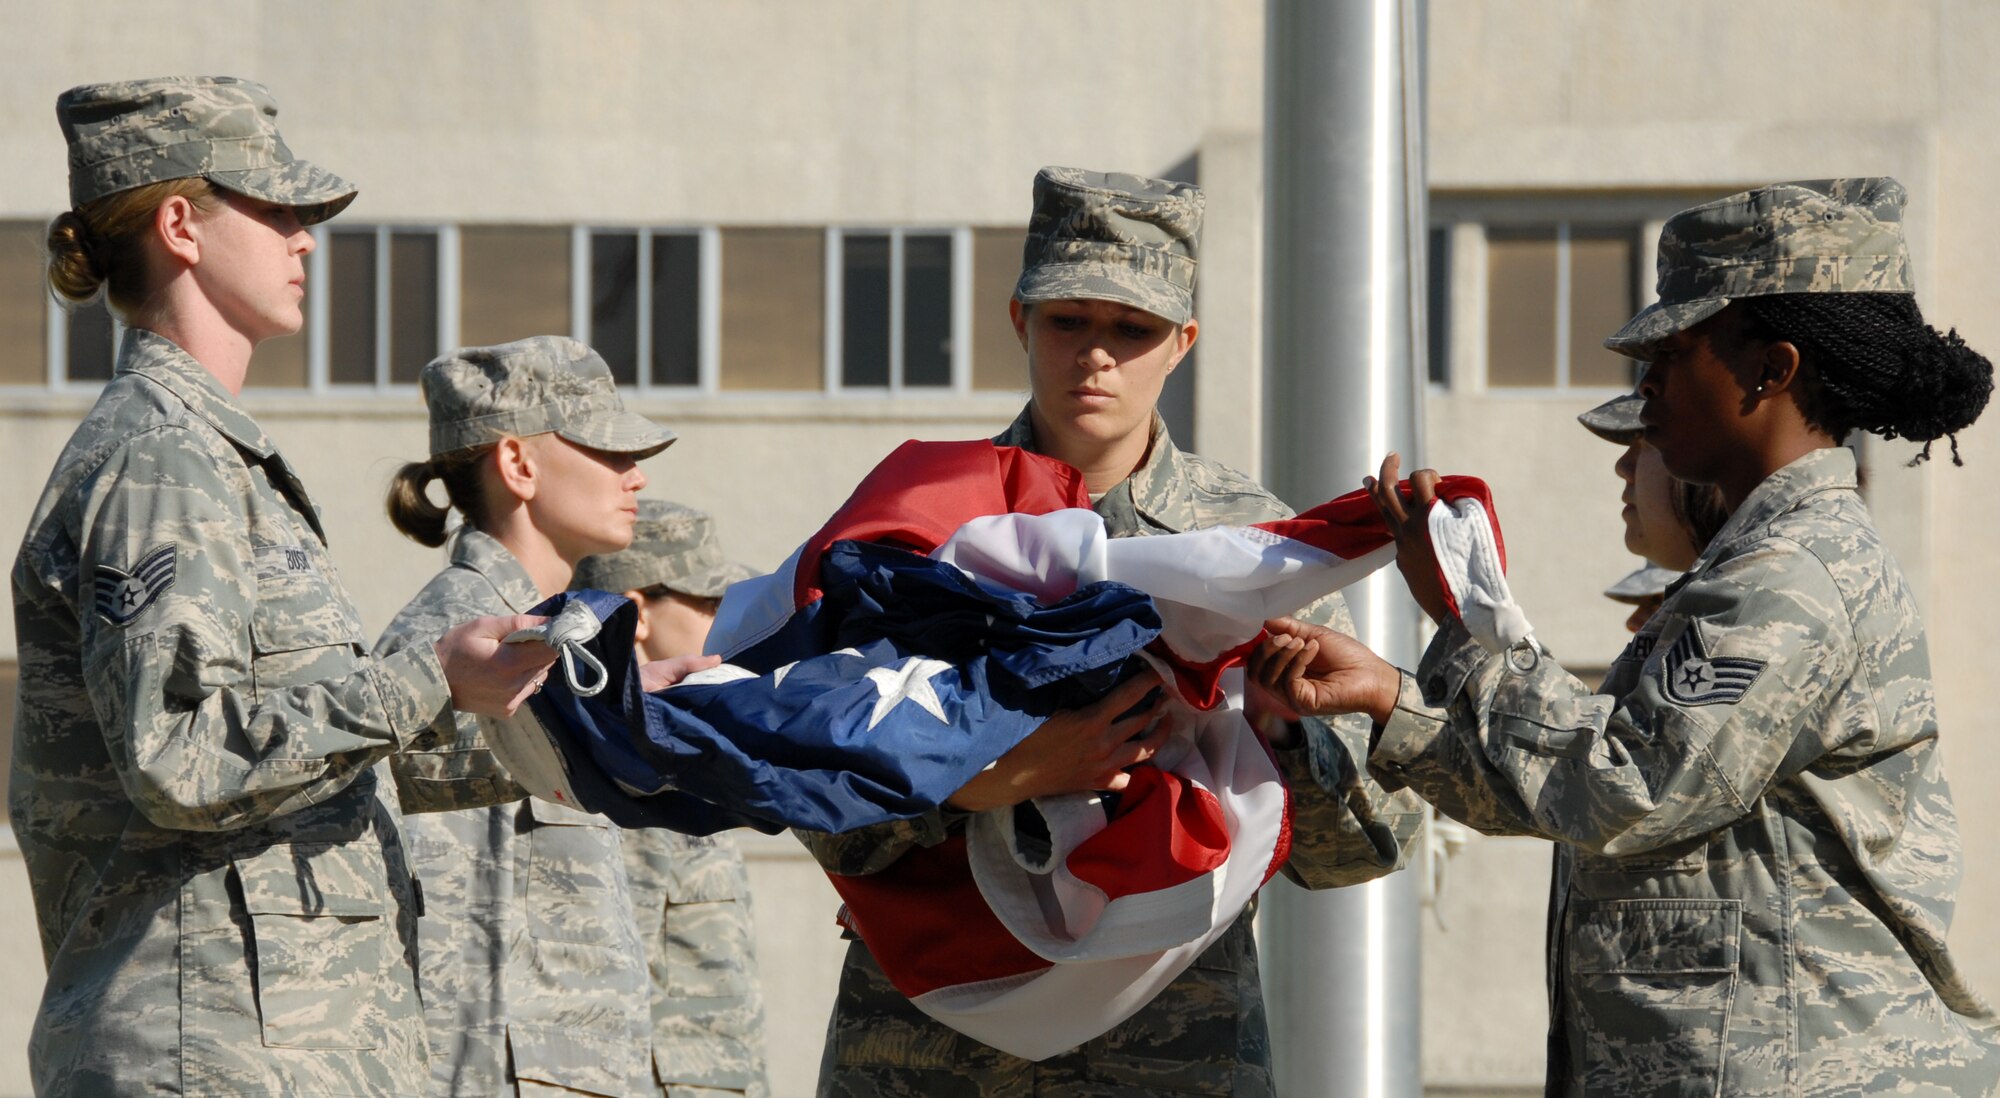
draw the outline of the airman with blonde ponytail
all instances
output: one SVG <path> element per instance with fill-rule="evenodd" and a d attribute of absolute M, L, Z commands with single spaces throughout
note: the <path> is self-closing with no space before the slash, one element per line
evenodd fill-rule
<path fill-rule="evenodd" d="M 488 445 L 442 455 L 428 461 L 405 463 L 393 477 L 385 503 L 390 520 L 399 532 L 422 545 L 434 548 L 443 546 L 449 534 L 449 512 L 456 508 L 464 523 L 477 527 L 483 522 L 485 511 L 480 466 L 494 448 Z M 432 481 L 442 482 L 447 502 L 441 505 L 430 496 L 428 487 Z"/>

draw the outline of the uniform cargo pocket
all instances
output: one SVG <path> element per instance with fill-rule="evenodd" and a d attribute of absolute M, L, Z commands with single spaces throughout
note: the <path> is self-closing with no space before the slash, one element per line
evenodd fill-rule
<path fill-rule="evenodd" d="M 529 855 L 526 890 L 529 933 L 537 939 L 584 943 L 622 948 L 630 941 L 628 901 L 622 881 L 623 865 L 617 836 L 605 818 L 530 797 L 526 804 L 534 824 L 525 837 Z"/>
<path fill-rule="evenodd" d="M 1720 1094 L 1730 1015 L 1736 987 L 1741 928 L 1741 902 L 1730 900 L 1628 900 L 1620 901 L 1574 901 L 1567 919 L 1565 940 L 1567 1017 L 1565 1023 L 1573 1050 L 1576 1090 L 1585 1095 L 1688 1098 Z"/>
<path fill-rule="evenodd" d="M 386 878 L 381 851 L 370 846 L 324 843 L 278 845 L 233 860 L 251 925 L 254 954 L 253 982 L 265 1046 L 322 1049 L 374 1049 L 384 1043 L 386 964 L 391 955 L 386 907 Z"/>

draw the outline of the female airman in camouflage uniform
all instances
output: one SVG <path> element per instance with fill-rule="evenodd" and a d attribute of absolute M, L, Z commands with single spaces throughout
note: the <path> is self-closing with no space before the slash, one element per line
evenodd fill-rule
<path fill-rule="evenodd" d="M 486 749 L 476 720 L 460 720 L 455 737 L 434 751 L 405 754 L 392 764 L 427 910 L 419 925 L 420 980 L 432 1051 L 431 1095 L 478 1096 L 575 1092 L 623 1097 L 651 1088 L 646 952 L 636 930 L 617 829 L 602 817 L 524 796 Z M 621 407 L 608 366 L 592 349 L 570 338 L 536 337 L 502 345 L 459 349 L 426 365 L 419 380 L 429 410 L 431 459 L 403 467 L 389 493 L 389 514 L 399 529 L 424 545 L 448 547 L 450 562 L 394 619 L 377 645 L 384 657 L 424 643 L 458 622 L 489 613 L 522 612 L 567 588 L 578 560 L 629 545 L 645 478 L 636 463 L 671 444 L 674 434 Z M 449 509 L 425 495 L 430 480 L 442 480 Z M 465 521 L 448 535 L 446 523 L 453 508 Z"/>
<path fill-rule="evenodd" d="M 1111 536 L 1143 536 L 1287 517 L 1285 506 L 1246 476 L 1175 447 L 1154 407 L 1164 381 L 1196 340 L 1193 292 L 1203 196 L 1192 186 L 1127 175 L 1048 167 L 1038 175 L 1022 273 L 1010 309 L 1028 359 L 1032 401 L 995 441 L 1049 455 L 1078 467 Z M 941 1098 L 1046 1095 L 1270 1095 L 1274 1089 L 1255 944 L 1247 911 L 1201 958 L 1133 1018 L 1070 1052 L 1035 1063 L 1002 1053 L 931 1020 L 892 987 L 862 941 L 850 944 L 822 1065 L 821 1095 Z M 1367 881 L 1396 869 L 1422 824 L 1422 808 L 1407 794 L 1388 794 L 1365 774 L 1366 722 L 1351 718 L 1278 729 L 1292 741 L 1276 753 L 1292 791 L 1295 836 L 1285 875 L 1309 888 Z M 841 835 L 801 834 L 829 873 L 860 874 L 881 871 L 914 845 L 935 845 L 963 823 L 963 812 L 947 811 Z M 1038 794 L 1102 787 L 1087 766 L 1043 789 L 1023 788 L 1023 771 L 1060 769 L 1041 756 L 1049 739 L 1039 730 L 950 800 L 960 810 L 1004 806 Z M 1344 603 L 1335 595 L 1309 609 L 1310 619 L 1351 629 Z"/>
<path fill-rule="evenodd" d="M 757 969 L 746 867 L 736 842 L 727 835 L 689 836 L 661 828 L 627 829 L 621 836 L 638 931 L 646 946 L 652 998 L 651 1065 L 661 1098 L 767 1098 L 761 983 Z M 632 546 L 620 552 L 586 559 L 578 567 L 571 588 L 624 592 L 638 610 L 635 639 L 642 663 L 701 654 L 724 589 L 757 573 L 723 556 L 710 515 L 675 503 L 642 499 Z"/>
<path fill-rule="evenodd" d="M 114 376 L 63 451 L 30 521 L 12 576 L 21 675 L 9 809 L 33 889 L 48 975 L 28 1054 L 37 1094 L 411 1095 L 422 1085 L 425 1053 L 412 966 L 415 899 L 382 759 L 427 741 L 455 710 L 509 713 L 549 661 L 549 649 L 527 645 L 496 653 L 500 637 L 534 619 L 485 619 L 388 659 L 368 657 L 356 612 L 328 557 L 319 513 L 284 457 L 236 399 L 258 341 L 298 330 L 308 226 L 351 202 L 353 186 L 291 155 L 274 126 L 275 104 L 261 85 L 225 78 L 172 78 L 75 87 L 57 100 L 68 147 L 72 209 L 50 225 L 49 282 L 66 299 L 84 303 L 104 292 L 128 325 Z"/>
<path fill-rule="evenodd" d="M 1279 621 L 1255 664 L 1305 712 L 1367 712 L 1377 723 L 1373 768 L 1483 831 L 1540 835 L 1560 843 L 1551 920 L 1549 1093 L 1563 1095 L 1991 1095 L 2000 1085 L 2000 1020 L 1965 980 L 1946 938 L 1961 870 L 1955 815 L 1942 770 L 1934 697 L 1916 603 L 1856 492 L 1856 459 L 1839 442 L 1855 429 L 1925 441 L 1951 436 L 1979 415 L 1991 390 L 1991 365 L 1917 312 L 1902 232 L 1903 188 L 1880 177 L 1773 185 L 1684 211 L 1667 223 L 1660 241 L 1659 298 L 1607 343 L 1650 363 L 1640 384 L 1645 436 L 1678 478 L 1719 487 L 1731 515 L 1593 692 L 1530 642 L 1490 654 L 1446 611 L 1424 522 L 1436 479 L 1427 470 L 1412 477 L 1414 508 L 1396 495 L 1393 455 L 1374 486 L 1378 504 L 1399 532 L 1399 565 L 1441 628 L 1414 677 L 1396 672 L 1349 638 Z"/>

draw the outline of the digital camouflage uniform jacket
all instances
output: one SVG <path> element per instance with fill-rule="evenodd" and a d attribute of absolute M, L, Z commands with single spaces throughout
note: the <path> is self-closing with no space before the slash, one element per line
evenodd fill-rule
<path fill-rule="evenodd" d="M 1854 457 L 1847 449 L 1818 449 L 1767 478 L 1738 509 L 1594 692 L 1527 646 L 1489 656 L 1455 622 L 1439 633 L 1381 733 L 1371 760 L 1385 782 L 1415 789 L 1447 814 L 1487 832 L 1538 835 L 1559 842 L 1550 936 L 1551 1023 L 1548 1092 L 1553 1095 L 1680 1096 L 1989 1095 L 2000 1078 L 1994 1013 L 1965 982 L 1945 941 L 1961 870 L 1955 815 L 1941 767 L 1934 700 L 1921 623 L 1911 594 L 1856 493 Z"/>
<path fill-rule="evenodd" d="M 762 997 L 753 948 L 754 937 L 745 867 L 736 842 L 726 835 L 694 837 L 662 829 L 631 829 L 621 834 L 640 940 L 646 942 L 652 994 L 652 1067 L 659 1091 L 669 1098 L 721 1098 L 732 1095 L 766 1098 Z"/>
<path fill-rule="evenodd" d="M 1247 911 L 1193 965 L 1133 1018 L 1071 1052 L 1036 1063 L 1008 1055 L 931 1020 L 893 988 L 860 940 L 850 943 L 821 1070 L 820 1094 L 841 1098 L 1014 1098 L 1031 1095 L 1133 1096 L 1163 1094 L 1271 1096 L 1271 1060 L 1251 915 Z M 1293 792 L 1293 846 L 1283 873 L 1308 889 L 1349 885 L 1394 871 L 1423 826 L 1424 809 L 1410 794 L 1388 794 L 1364 773 L 1367 719 L 1350 717 L 1330 722 L 1307 720 L 1305 746 L 1277 753 L 1281 769 Z M 1286 518 L 1291 512 L 1255 482 L 1217 463 L 1177 450 L 1156 415 L 1153 446 L 1144 466 L 1094 504 L 1112 536 L 1141 536 Z M 827 872 L 851 875 L 880 871 L 913 845 L 935 845 L 963 821 L 945 812 L 842 834 L 797 832 Z M 1344 601 L 1336 595 L 1315 604 L 1303 616 L 1336 629 L 1353 629 Z M 1035 449 L 1027 410 L 994 442 Z"/>
<path fill-rule="evenodd" d="M 618 830 L 603 817 L 524 796 L 486 749 L 475 717 L 460 717 L 454 738 L 435 750 L 402 754 L 391 763 L 407 822 L 409 853 L 423 890 L 424 914 L 419 923 L 419 973 L 431 1043 L 431 1095 L 535 1094 L 557 1086 L 589 1094 L 627 1096 L 652 1086 L 645 1055 L 650 1024 L 644 954 L 636 929 Z M 524 568 L 497 540 L 473 528 L 460 528 L 449 545 L 450 563 L 394 619 L 376 646 L 384 654 L 422 646 L 462 621 L 490 614 L 524 613 L 543 600 Z"/>
<path fill-rule="evenodd" d="M 382 758 L 421 737 L 451 712 L 448 689 L 430 645 L 380 660 L 368 656 L 358 616 L 328 557 L 316 507 L 266 435 L 203 367 L 165 338 L 137 328 L 125 334 L 116 373 L 61 454 L 31 520 L 12 575 L 20 673 L 9 809 L 33 890 L 48 976 L 28 1052 L 38 1095 L 412 1095 L 425 1075 L 420 1011 L 413 980 L 415 902 Z"/>

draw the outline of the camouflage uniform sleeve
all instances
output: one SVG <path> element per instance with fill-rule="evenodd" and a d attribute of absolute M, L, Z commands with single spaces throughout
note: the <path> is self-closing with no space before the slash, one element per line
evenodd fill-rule
<path fill-rule="evenodd" d="M 1314 889 L 1351 885 L 1380 877 L 1401 867 L 1406 853 L 1422 834 L 1426 810 L 1412 792 L 1387 790 L 1368 773 L 1366 764 L 1372 728 L 1367 717 L 1356 714 L 1329 719 L 1305 718 L 1301 743 L 1274 753 L 1290 789 L 1293 815 L 1292 851 L 1282 872 L 1297 884 Z M 1302 619 L 1351 634 L 1355 628 L 1343 597 L 1334 593 L 1298 614 Z"/>
<path fill-rule="evenodd" d="M 525 789 L 513 781 L 486 746 L 477 717 L 455 712 L 449 720 L 438 721 L 438 734 L 419 736 L 389 761 L 401 809 L 405 814 L 466 810 L 516 802 L 529 796 Z M 415 648 L 429 648 L 434 644 L 433 629 L 405 630 L 392 626 L 377 643 L 376 654 L 382 658 Z M 441 621 L 435 623 L 435 634 L 441 636 L 447 625 Z"/>
<path fill-rule="evenodd" d="M 1642 853 L 1714 831 L 1743 817 L 1773 783 L 1799 771 L 1851 733 L 1824 719 L 1858 659 L 1851 631 L 1828 627 L 1847 618 L 1844 603 L 1825 567 L 1797 544 L 1774 538 L 1695 577 L 1664 608 L 1670 617 L 1640 669 L 1613 668 L 1612 680 L 1630 683 L 1621 695 L 1597 695 L 1547 657 L 1523 645 L 1497 655 L 1486 653 L 1455 621 L 1439 632 L 1380 735 L 1371 760 L 1385 780 L 1414 789 L 1448 815 L 1487 832 L 1537 835 L 1614 857 Z"/>
<path fill-rule="evenodd" d="M 340 606 L 345 597 L 323 576 L 262 606 L 247 520 L 217 458 L 200 437 L 180 427 L 161 427 L 130 439 L 81 486 L 77 515 L 79 631 L 86 675 L 101 686 L 90 695 L 127 796 L 159 827 L 207 831 L 247 826 L 323 800 L 386 755 L 422 733 L 449 708 L 449 691 L 434 651 L 427 645 L 381 660 L 355 655 L 353 627 Z M 152 593 L 129 615 L 98 601 L 101 594 L 118 595 L 106 577 L 137 576 L 150 561 Z M 293 649 L 271 653 L 286 664 L 285 680 L 260 689 L 258 627 L 284 636 Z M 314 666 L 314 646 L 345 673 L 324 680 L 299 682 L 300 669 Z"/>
<path fill-rule="evenodd" d="M 936 846 L 962 826 L 969 814 L 941 808 L 910 819 L 898 820 L 840 833 L 796 829 L 792 832 L 805 846 L 826 872 L 841 876 L 861 876 L 879 872 L 891 865 L 911 848 Z"/>

